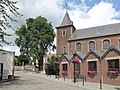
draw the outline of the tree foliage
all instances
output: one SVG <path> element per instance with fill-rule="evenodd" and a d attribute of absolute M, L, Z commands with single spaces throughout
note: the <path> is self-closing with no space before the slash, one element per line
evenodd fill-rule
<path fill-rule="evenodd" d="M 17 16 L 22 16 L 18 11 L 18 7 L 17 9 L 16 4 L 17 2 L 9 0 L 0 0 L 0 37 L 1 41 L 0 42 L 8 44 L 11 44 L 7 42 L 4 38 L 4 36 L 9 36 L 11 35 L 7 33 L 4 31 L 8 28 L 14 29 L 12 25 L 9 23 L 14 21 L 16 22 L 17 20 L 13 19 L 15 18 L 11 16 L 19 17 Z M 2 46 L 1 43 L 0 46 Z"/>
<path fill-rule="evenodd" d="M 48 75 L 54 75 L 59 72 L 56 71 L 58 71 L 59 67 L 59 65 L 55 65 L 54 63 L 55 61 L 60 62 L 60 58 L 55 56 L 52 56 L 50 60 L 49 61 L 49 65 L 48 63 L 45 67 L 45 70 Z"/>
<path fill-rule="evenodd" d="M 38 62 L 39 66 L 39 69 L 42 68 L 43 64 L 43 58 L 46 53 L 48 50 L 49 49 L 52 47 L 53 51 L 55 48 L 55 46 L 53 42 L 55 37 L 55 33 L 53 29 L 52 24 L 48 22 L 46 18 L 39 16 L 38 17 L 34 19 L 32 18 L 27 19 L 26 21 L 26 25 L 22 25 L 19 30 L 16 31 L 16 36 L 17 34 L 18 38 L 16 38 L 16 43 L 19 48 L 20 46 L 20 51 L 22 54 L 26 54 L 28 57 L 32 57 L 32 59 L 37 59 L 39 63 Z"/>
<path fill-rule="evenodd" d="M 30 61 L 28 57 L 27 59 L 27 56 L 22 54 L 19 56 L 15 56 L 14 61 L 14 65 L 18 66 L 22 66 L 23 61 L 24 63 L 24 65 L 28 65 Z"/>

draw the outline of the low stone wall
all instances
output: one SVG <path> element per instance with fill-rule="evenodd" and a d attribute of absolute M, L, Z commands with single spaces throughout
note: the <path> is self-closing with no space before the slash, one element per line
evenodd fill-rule
<path fill-rule="evenodd" d="M 19 71 L 23 70 L 28 71 L 32 71 L 33 67 L 29 65 L 24 65 L 26 66 L 14 66 L 15 71 Z"/>

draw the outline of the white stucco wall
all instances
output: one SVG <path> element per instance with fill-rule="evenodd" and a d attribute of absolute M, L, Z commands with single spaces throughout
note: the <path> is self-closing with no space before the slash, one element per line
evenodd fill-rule
<path fill-rule="evenodd" d="M 4 71 L 8 71 L 8 75 L 12 75 L 13 66 L 14 52 L 2 51 L 0 51 L 0 63 L 3 63 L 3 74 L 4 72 Z"/>

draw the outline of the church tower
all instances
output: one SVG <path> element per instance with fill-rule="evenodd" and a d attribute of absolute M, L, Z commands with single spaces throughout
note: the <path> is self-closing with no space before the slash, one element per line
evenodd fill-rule
<path fill-rule="evenodd" d="M 64 53 L 62 52 L 67 52 L 68 54 L 68 40 L 76 29 L 75 28 L 73 25 L 73 23 L 70 19 L 68 12 L 67 11 L 64 17 L 60 26 L 56 27 L 57 31 L 57 55 L 61 55 Z"/>

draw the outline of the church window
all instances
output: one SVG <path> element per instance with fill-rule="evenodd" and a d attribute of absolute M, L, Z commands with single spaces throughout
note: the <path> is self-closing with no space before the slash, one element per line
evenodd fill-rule
<path fill-rule="evenodd" d="M 103 50 L 107 50 L 110 46 L 110 41 L 108 40 L 104 40 L 103 43 Z"/>
<path fill-rule="evenodd" d="M 91 50 L 95 50 L 95 42 L 94 41 L 90 41 L 89 44 L 89 52 Z"/>
<path fill-rule="evenodd" d="M 76 46 L 76 51 L 79 51 L 77 52 L 82 51 L 82 47 L 81 43 L 77 43 Z"/>

